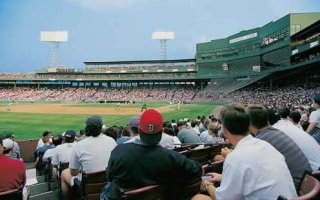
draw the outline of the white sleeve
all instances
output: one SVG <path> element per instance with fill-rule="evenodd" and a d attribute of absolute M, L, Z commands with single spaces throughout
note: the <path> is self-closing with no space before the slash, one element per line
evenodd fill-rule
<path fill-rule="evenodd" d="M 243 188 L 244 184 L 245 174 L 242 174 L 240 167 L 234 162 L 230 161 L 229 162 L 227 158 L 224 162 L 223 168 L 222 179 L 220 186 L 216 190 L 216 200 L 229 200 L 242 199 Z"/>
<path fill-rule="evenodd" d="M 314 111 L 313 111 L 310 116 L 309 118 L 309 122 L 318 123 L 320 120 L 319 119 L 320 117 L 319 116 L 320 112 Z"/>
<path fill-rule="evenodd" d="M 43 144 L 42 139 L 40 139 L 37 144 L 36 150 L 38 150 L 42 145 Z"/>
<path fill-rule="evenodd" d="M 77 155 L 77 151 L 76 153 L 78 145 L 75 145 L 72 150 L 71 155 L 70 161 L 69 164 L 69 168 L 72 169 L 80 169 L 81 163 L 80 165 L 79 159 Z"/>
<path fill-rule="evenodd" d="M 58 155 L 59 149 L 56 149 L 56 150 L 53 156 L 52 157 L 52 163 L 51 161 L 52 165 L 59 165 L 58 159 Z"/>

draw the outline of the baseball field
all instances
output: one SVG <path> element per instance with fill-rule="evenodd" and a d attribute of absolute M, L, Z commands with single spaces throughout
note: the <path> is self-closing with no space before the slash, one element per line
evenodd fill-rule
<path fill-rule="evenodd" d="M 61 134 L 63 132 L 71 129 L 77 131 L 84 128 L 86 118 L 92 115 L 100 115 L 102 118 L 105 125 L 110 126 L 114 125 L 121 126 L 126 126 L 129 118 L 133 116 L 139 116 L 141 112 L 142 103 L 130 104 L 121 104 L 118 110 L 115 103 L 106 104 L 90 103 L 84 103 L 78 104 L 72 103 L 68 104 L 56 103 L 14 103 L 9 110 L 7 102 L 0 103 L 0 133 L 9 131 L 13 133 L 17 140 L 40 138 L 43 131 L 47 130 L 52 132 L 53 135 Z M 147 103 L 147 107 L 156 109 L 162 113 L 165 121 L 177 120 L 187 118 L 193 119 L 199 116 L 208 116 L 214 109 L 217 105 L 211 103 L 191 104 L 182 104 L 179 111 L 176 104 L 169 105 L 168 103 Z"/>

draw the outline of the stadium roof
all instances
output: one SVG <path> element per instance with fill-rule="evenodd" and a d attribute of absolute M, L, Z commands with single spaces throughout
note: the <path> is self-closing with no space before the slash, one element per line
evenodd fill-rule
<path fill-rule="evenodd" d="M 152 63 L 167 63 L 184 62 L 194 62 L 197 60 L 195 59 L 177 59 L 173 60 L 148 60 L 130 61 L 111 61 L 95 62 L 97 61 L 91 62 L 85 62 L 83 63 L 87 65 L 102 64 L 135 64 Z"/>
<path fill-rule="evenodd" d="M 304 29 L 291 36 L 292 39 L 297 39 L 310 36 L 314 34 L 315 32 L 320 30 L 320 20 L 319 20 L 314 23 L 310 25 Z"/>

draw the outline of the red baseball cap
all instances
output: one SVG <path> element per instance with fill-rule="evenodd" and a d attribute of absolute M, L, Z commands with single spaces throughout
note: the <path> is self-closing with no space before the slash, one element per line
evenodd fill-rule
<path fill-rule="evenodd" d="M 163 119 L 161 113 L 153 109 L 149 109 L 143 113 L 140 118 L 139 130 L 140 132 L 140 138 L 144 143 L 149 144 L 156 144 L 161 140 L 163 125 Z"/>

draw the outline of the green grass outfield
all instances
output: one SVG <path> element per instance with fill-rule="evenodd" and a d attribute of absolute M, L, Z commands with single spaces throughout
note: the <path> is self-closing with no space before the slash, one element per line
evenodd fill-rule
<path fill-rule="evenodd" d="M 65 131 L 72 129 L 78 132 L 79 130 L 84 128 L 84 125 L 86 118 L 91 115 L 67 114 L 38 114 L 24 113 L 4 112 L 0 112 L 0 133 L 6 131 L 12 132 L 18 140 L 28 139 L 32 139 L 41 137 L 43 131 L 47 130 L 51 131 L 53 135 L 60 134 Z M 165 121 L 169 121 L 173 119 L 178 120 L 184 118 L 188 118 L 193 119 L 200 115 L 208 116 L 218 104 L 206 103 L 202 103 L 200 104 L 185 104 L 181 105 L 181 109 L 162 113 Z M 133 115 L 117 115 L 114 114 L 110 115 L 101 115 L 104 123 L 108 126 L 116 125 L 121 126 L 127 125 L 128 119 Z M 115 104 L 87 104 L 72 104 L 67 106 L 90 107 L 115 107 Z M 168 105 L 163 103 L 148 103 L 148 107 L 156 108 L 161 106 Z M 124 106 L 129 107 L 137 107 L 138 110 L 142 108 L 140 103 L 135 104 L 121 105 L 122 108 Z M 0 106 L 6 106 L 6 103 L 0 103 Z M 171 106 L 176 108 L 176 104 Z"/>

